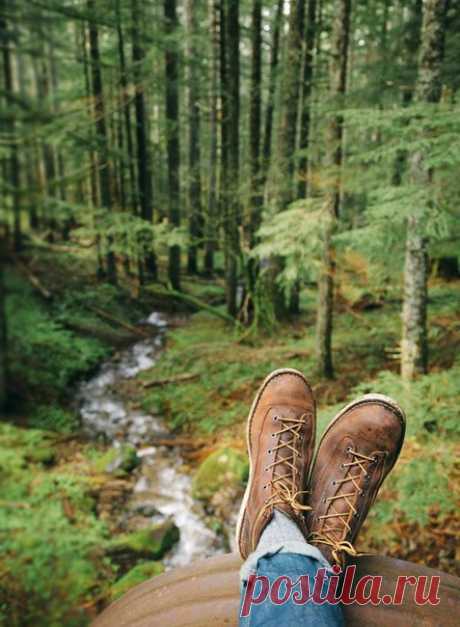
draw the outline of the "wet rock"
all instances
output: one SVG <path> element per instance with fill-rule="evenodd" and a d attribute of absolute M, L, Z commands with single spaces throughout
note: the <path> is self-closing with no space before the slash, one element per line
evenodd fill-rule
<path fill-rule="evenodd" d="M 192 495 L 198 499 L 209 502 L 215 494 L 219 492 L 222 488 L 239 490 L 244 484 L 248 477 L 249 467 L 247 457 L 240 452 L 232 448 L 226 447 L 216 451 L 206 458 L 199 467 L 193 479 L 192 490 Z"/>
<path fill-rule="evenodd" d="M 125 594 L 128 590 L 144 581 L 160 574 L 164 571 L 163 565 L 158 562 L 155 561 L 151 562 L 146 562 L 138 564 L 112 586 L 111 591 L 111 598 L 114 600 Z"/>
<path fill-rule="evenodd" d="M 140 516 L 150 518 L 154 516 L 160 515 L 159 511 L 152 503 L 146 502 L 140 502 L 132 505 L 131 509 L 133 513 L 137 514 Z"/>
<path fill-rule="evenodd" d="M 179 529 L 170 518 L 169 519 L 161 523 L 136 531 L 118 536 L 107 545 L 106 550 L 107 555 L 119 566 L 122 572 L 127 572 L 130 568 L 141 560 L 150 559 L 161 559 L 172 547 L 179 539 Z"/>

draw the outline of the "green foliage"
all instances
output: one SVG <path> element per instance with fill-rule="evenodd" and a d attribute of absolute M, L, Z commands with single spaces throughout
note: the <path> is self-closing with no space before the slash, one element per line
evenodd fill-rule
<path fill-rule="evenodd" d="M 6 303 L 10 344 L 10 367 L 12 375 L 25 390 L 24 395 L 29 397 L 35 393 L 42 398 L 54 398 L 66 395 L 69 387 L 76 379 L 95 366 L 109 352 L 99 341 L 88 337 L 81 337 L 66 329 L 54 319 L 34 294 L 29 286 L 16 275 L 10 274 L 7 283 L 8 295 Z"/>
<path fill-rule="evenodd" d="M 2 496 L 0 508 L 0 618 L 10 626 L 59 627 L 63 624 L 78 627 L 87 623 L 83 610 L 79 608 L 95 594 L 101 594 L 113 574 L 110 564 L 99 549 L 106 538 L 107 531 L 104 524 L 95 518 L 93 499 L 88 496 L 88 486 L 85 479 L 65 472 L 45 471 L 42 464 L 46 461 L 45 451 L 53 452 L 53 441 L 46 432 L 35 430 L 23 430 L 0 423 L 0 489 Z"/>
<path fill-rule="evenodd" d="M 75 413 L 61 408 L 57 406 L 44 405 L 39 407 L 31 414 L 28 422 L 30 426 L 39 429 L 49 430 L 64 433 L 70 433 L 77 430 L 79 426 L 79 421 Z"/>

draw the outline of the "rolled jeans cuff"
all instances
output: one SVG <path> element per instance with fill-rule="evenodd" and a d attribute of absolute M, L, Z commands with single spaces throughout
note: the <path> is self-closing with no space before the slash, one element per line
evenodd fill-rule
<path fill-rule="evenodd" d="M 318 561 L 327 571 L 332 572 L 332 568 L 330 564 L 324 557 L 317 547 L 305 542 L 293 541 L 287 541 L 257 550 L 250 554 L 240 569 L 240 578 L 242 582 L 247 581 L 251 574 L 256 574 L 258 562 L 262 557 L 269 557 L 279 553 L 293 553 L 307 556 Z"/>

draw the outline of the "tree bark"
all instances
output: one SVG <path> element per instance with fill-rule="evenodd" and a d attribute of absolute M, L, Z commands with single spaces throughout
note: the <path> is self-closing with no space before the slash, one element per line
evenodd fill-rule
<path fill-rule="evenodd" d="M 330 171 L 329 177 L 333 180 L 326 192 L 323 211 L 323 253 L 318 283 L 319 291 L 316 330 L 316 349 L 318 372 L 329 379 L 334 375 L 332 354 L 333 302 L 335 258 L 332 238 L 335 230 L 341 198 L 341 170 L 343 159 L 342 149 L 343 139 L 343 116 L 333 111 L 327 124 L 326 137 L 326 165 Z M 333 30 L 329 71 L 331 101 L 335 109 L 342 104 L 339 100 L 346 94 L 346 88 L 351 10 L 351 0 L 340 0 L 334 24 Z"/>
<path fill-rule="evenodd" d="M 136 177 L 134 157 L 134 146 L 131 122 L 131 110 L 129 94 L 128 92 L 129 86 L 126 65 L 125 47 L 121 11 L 120 0 L 117 0 L 117 35 L 118 51 L 120 71 L 121 105 L 123 114 L 125 131 L 125 136 L 127 151 L 128 166 L 130 186 L 130 193 L 128 196 L 128 202 L 132 208 L 133 213 L 137 214 L 137 200 Z"/>
<path fill-rule="evenodd" d="M 307 11 L 307 22 L 305 31 L 302 92 L 300 104 L 301 111 L 300 118 L 299 149 L 302 153 L 299 159 L 298 168 L 297 198 L 303 198 L 307 197 L 309 188 L 308 179 L 309 160 L 307 152 L 309 147 L 310 139 L 311 103 L 313 76 L 314 55 L 316 39 L 316 22 L 317 0 L 309 0 Z"/>
<path fill-rule="evenodd" d="M 142 219 L 146 221 L 149 230 L 153 221 L 153 200 L 151 158 L 148 141 L 146 110 L 146 101 L 143 78 L 142 67 L 145 57 L 145 52 L 142 42 L 141 24 L 142 20 L 138 0 L 132 0 L 132 40 L 133 74 L 135 86 L 135 106 L 136 122 L 137 156 L 138 188 L 140 210 Z M 141 260 L 140 265 L 144 264 L 147 276 L 152 280 L 157 280 L 157 266 L 156 259 L 153 249 L 153 236 L 151 232 L 147 231 L 141 242 Z M 140 276 L 141 282 L 145 279 L 141 270 Z"/>
<path fill-rule="evenodd" d="M 6 298 L 4 280 L 4 268 L 6 259 L 5 242 L 2 234 L 0 234 L 0 411 L 4 411 L 7 401 L 8 362 L 7 331 L 6 308 Z"/>
<path fill-rule="evenodd" d="M 91 68 L 92 92 L 94 101 L 93 108 L 95 120 L 96 137 L 98 142 L 97 157 L 97 163 L 99 175 L 99 184 L 101 204 L 108 214 L 112 208 L 110 161 L 108 153 L 108 139 L 105 114 L 105 108 L 99 48 L 99 36 L 95 13 L 95 0 L 87 0 L 87 6 L 88 12 L 91 17 L 88 22 L 89 28 L 89 39 Z M 113 242 L 111 236 L 107 237 L 108 250 L 106 254 L 107 278 L 112 283 L 116 283 L 116 266 L 114 253 L 111 249 Z"/>
<path fill-rule="evenodd" d="M 239 13 L 239 0 L 227 0 L 227 11 L 225 19 L 226 32 L 225 36 L 226 50 L 224 47 L 227 70 L 227 81 L 222 84 L 223 90 L 226 94 L 228 121 L 227 125 L 228 167 L 224 193 L 227 197 L 226 204 L 225 227 L 226 251 L 226 295 L 227 311 L 230 316 L 237 316 L 237 283 L 238 263 L 240 248 L 239 236 L 240 214 L 239 187 L 239 128 L 240 106 L 240 54 L 239 50 L 240 36 Z"/>
<path fill-rule="evenodd" d="M 251 248 L 255 242 L 255 234 L 260 224 L 260 215 L 262 203 L 260 172 L 261 114 L 262 50 L 262 0 L 253 0 L 251 32 L 252 46 L 251 77 L 250 104 L 249 120 L 250 168 L 250 206 L 249 243 Z"/>
<path fill-rule="evenodd" d="M 421 207 L 422 211 L 414 212 L 409 218 L 407 224 L 406 247 L 404 274 L 404 298 L 402 315 L 401 372 L 403 379 L 411 380 L 418 374 L 427 372 L 428 360 L 427 327 L 426 322 L 428 261 L 427 256 L 427 238 L 424 232 L 424 219 L 430 207 Z M 445 22 L 448 5 L 448 0 L 428 0 L 425 4 L 418 75 L 415 92 L 416 102 L 438 103 L 441 97 L 442 83 L 442 63 L 444 55 L 445 29 Z M 425 154 L 418 150 L 410 159 L 410 181 L 414 186 L 428 188 L 432 181 L 432 172 L 425 163 Z"/>
<path fill-rule="evenodd" d="M 167 139 L 168 182 L 169 198 L 169 218 L 171 225 L 175 227 L 180 225 L 180 183 L 179 179 L 180 167 L 179 111 L 178 60 L 177 44 L 174 39 L 177 35 L 179 24 L 177 15 L 176 0 L 164 0 L 165 32 L 168 40 L 165 55 L 166 107 Z M 173 289 L 180 290 L 180 257 L 181 253 L 179 245 L 172 245 L 169 250 L 169 257 L 168 274 Z"/>
<path fill-rule="evenodd" d="M 185 7 L 187 34 L 188 89 L 189 134 L 188 151 L 188 207 L 190 244 L 188 250 L 188 272 L 195 275 L 198 270 L 197 256 L 198 248 L 198 241 L 203 235 L 201 170 L 200 128 L 201 124 L 200 113 L 200 96 L 196 64 L 199 57 L 196 45 L 197 28 L 195 12 L 197 3 L 192 0 L 186 0 Z"/>
<path fill-rule="evenodd" d="M 22 238 L 20 208 L 21 208 L 20 185 L 20 164 L 18 148 L 18 139 L 16 133 L 17 128 L 16 121 L 12 115 L 7 134 L 9 147 L 9 176 L 12 198 L 13 222 L 13 245 L 16 252 L 20 251 L 22 247 Z M 14 86 L 12 62 L 10 34 L 6 20 L 4 16 L 5 12 L 2 10 L 0 14 L 0 43 L 2 51 L 2 55 L 4 78 L 4 87 L 7 98 L 13 101 L 15 88 Z M 1 2 L 0 9 L 4 8 L 4 2 Z"/>
<path fill-rule="evenodd" d="M 283 15 L 284 0 L 278 0 L 277 7 L 272 27 L 273 33 L 271 48 L 269 84 L 268 91 L 265 114 L 263 146 L 263 183 L 265 183 L 270 165 L 272 149 L 273 124 L 273 120 L 275 105 L 275 99 L 277 80 L 278 75 L 280 35 Z"/>
<path fill-rule="evenodd" d="M 216 220 L 217 198 L 217 151 L 218 143 L 217 130 L 218 108 L 218 74 L 219 52 L 219 32 L 218 28 L 219 12 L 219 0 L 209 0 L 209 14 L 211 38 L 210 83 L 210 99 L 209 103 L 210 111 L 210 123 L 209 128 L 210 138 L 209 161 L 209 189 L 207 203 L 205 254 L 204 264 L 205 272 L 208 276 L 212 275 L 214 268 L 214 252 L 216 244 Z"/>

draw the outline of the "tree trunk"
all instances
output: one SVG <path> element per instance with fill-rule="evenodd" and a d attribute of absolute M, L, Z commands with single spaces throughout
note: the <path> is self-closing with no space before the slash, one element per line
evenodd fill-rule
<path fill-rule="evenodd" d="M 281 86 L 281 115 L 278 136 L 278 148 L 277 177 L 278 187 L 277 202 L 278 210 L 284 210 L 294 198 L 293 190 L 298 111 L 299 111 L 301 69 L 302 65 L 302 46 L 305 12 L 305 0 L 294 0 L 291 4 L 291 11 L 289 17 L 289 27 L 285 60 Z"/>
<path fill-rule="evenodd" d="M 308 181 L 308 170 L 309 166 L 308 151 L 310 140 L 311 99 L 313 76 L 314 53 L 316 38 L 316 20 L 317 0 L 309 0 L 307 11 L 307 20 L 304 45 L 305 47 L 303 65 L 303 80 L 301 101 L 300 105 L 301 111 L 299 141 L 299 149 L 302 153 L 299 159 L 298 168 L 298 175 L 297 198 L 303 198 L 307 197 L 309 188 Z"/>
<path fill-rule="evenodd" d="M 334 233 L 338 216 L 341 197 L 341 170 L 343 158 L 342 150 L 343 138 L 343 117 L 339 113 L 333 112 L 328 120 L 326 135 L 326 164 L 330 171 L 329 176 L 332 182 L 325 196 L 323 212 L 323 254 L 319 277 L 319 295 L 317 317 L 316 340 L 316 347 L 318 371 L 322 375 L 329 378 L 333 378 L 332 348 L 334 271 L 335 267 L 332 237 Z M 343 97 L 346 92 L 346 85 L 348 60 L 351 7 L 351 0 L 340 0 L 334 24 L 329 71 L 330 75 L 330 96 L 335 108 L 339 107 L 339 99 Z"/>
<path fill-rule="evenodd" d="M 410 7 L 410 15 L 406 25 L 403 39 L 404 47 L 404 66 L 406 69 L 405 76 L 403 76 L 402 99 L 402 103 L 403 107 L 408 107 L 411 103 L 413 99 L 416 77 L 416 72 L 411 71 L 418 53 L 420 45 L 421 30 L 423 15 L 423 0 L 412 0 Z M 396 186 L 401 185 L 407 162 L 407 152 L 401 149 L 397 154 L 392 175 L 392 184 Z"/>
<path fill-rule="evenodd" d="M 248 240 L 251 248 L 255 242 L 255 234 L 260 224 L 260 215 L 262 203 L 260 171 L 261 107 L 262 58 L 261 52 L 262 40 L 262 0 L 253 0 L 251 33 L 252 47 L 251 81 L 249 122 L 250 166 L 250 213 L 249 235 Z"/>
<path fill-rule="evenodd" d="M 101 248 L 101 239 L 98 226 L 98 221 L 95 213 L 99 206 L 99 189 L 97 171 L 97 159 L 95 151 L 91 146 L 89 153 L 89 170 L 90 174 L 89 181 L 91 196 L 91 202 L 93 209 L 93 226 L 96 232 L 97 275 L 101 278 L 104 274 L 104 269 Z M 93 117 L 93 111 L 91 101 L 92 92 L 91 88 L 90 65 L 89 67 L 87 32 L 83 22 L 81 32 L 83 55 L 83 62 L 85 89 L 88 105 L 88 114 L 90 118 Z M 93 132 L 90 131 L 90 142 L 93 143 Z"/>
<path fill-rule="evenodd" d="M 185 7 L 187 31 L 188 92 L 189 131 L 188 160 L 188 207 L 190 244 L 188 250 L 188 272 L 196 275 L 198 268 L 197 259 L 198 241 L 203 235 L 203 222 L 201 198 L 202 189 L 201 184 L 200 113 L 200 97 L 198 79 L 196 71 L 196 64 L 199 57 L 196 46 L 197 29 L 195 12 L 197 3 L 193 0 L 186 0 Z"/>
<path fill-rule="evenodd" d="M 289 22 L 286 49 L 286 55 L 281 83 L 281 108 L 278 132 L 278 150 L 276 171 L 274 175 L 276 194 L 276 204 L 278 211 L 284 211 L 294 199 L 294 186 L 295 156 L 300 95 L 302 58 L 302 44 L 305 14 L 305 0 L 293 0 L 290 7 Z M 284 292 L 276 282 L 277 277 L 282 270 L 283 261 L 279 258 L 269 260 L 269 270 L 268 277 L 275 316 L 279 319 L 286 316 L 287 310 Z M 298 309 L 298 286 L 294 286 L 289 305 L 289 309 L 293 312 Z"/>
<path fill-rule="evenodd" d="M 273 23 L 273 35 L 271 49 L 269 82 L 268 91 L 265 114 L 263 148 L 263 183 L 265 183 L 270 165 L 271 154 L 272 152 L 273 118 L 275 106 L 275 98 L 277 81 L 279 58 L 279 48 L 280 36 L 283 14 L 284 0 L 278 0 L 277 7 Z"/>
<path fill-rule="evenodd" d="M 142 44 L 142 35 L 140 25 L 142 21 L 138 0 L 132 0 L 132 20 L 133 24 L 132 36 L 133 75 L 135 86 L 135 106 L 136 122 L 137 156 L 138 188 L 140 210 L 142 219 L 146 221 L 148 225 L 146 233 L 142 240 L 141 250 L 143 259 L 141 260 L 145 265 L 147 276 L 153 280 L 157 280 L 157 266 L 156 259 L 153 249 L 153 236 L 150 230 L 153 220 L 153 200 L 151 159 L 148 141 L 146 110 L 146 101 L 142 68 L 145 57 L 145 51 Z M 144 279 L 141 271 L 141 281 Z"/>
<path fill-rule="evenodd" d="M 134 158 L 134 150 L 133 137 L 131 123 L 131 109 L 128 91 L 128 81 L 126 65 L 124 37 L 122 23 L 120 0 L 117 0 L 117 37 L 120 74 L 121 102 L 124 121 L 126 143 L 130 186 L 130 194 L 128 195 L 128 201 L 135 215 L 137 212 L 137 201 L 136 176 Z"/>
<path fill-rule="evenodd" d="M 7 338 L 6 304 L 6 299 L 4 281 L 4 268 L 6 259 L 5 242 L 2 234 L 0 234 L 0 411 L 4 411 L 7 400 L 8 361 Z"/>
<path fill-rule="evenodd" d="M 16 133 L 16 122 L 13 116 L 9 125 L 6 130 L 9 144 L 9 178 L 12 192 L 13 226 L 13 243 L 15 251 L 20 251 L 22 247 L 22 238 L 20 214 L 21 199 L 20 196 L 20 164 L 18 150 L 18 139 Z M 4 78 L 4 88 L 7 97 L 13 102 L 15 89 L 14 86 L 10 36 L 7 23 L 4 17 L 5 13 L 2 1 L 0 5 L 0 43 L 2 50 L 2 55 Z"/>
<path fill-rule="evenodd" d="M 178 73 L 178 59 L 177 44 L 175 40 L 177 36 L 179 26 L 176 8 L 176 0 L 164 0 L 165 33 L 168 39 L 165 56 L 166 106 L 167 141 L 168 182 L 169 198 L 169 218 L 171 225 L 175 227 L 180 225 L 180 150 L 179 127 L 179 96 Z M 180 257 L 181 253 L 179 245 L 172 245 L 169 250 L 169 261 L 168 274 L 173 289 L 180 290 Z"/>
<path fill-rule="evenodd" d="M 403 326 L 401 348 L 401 374 L 404 379 L 411 380 L 414 376 L 427 372 L 428 354 L 426 319 L 427 293 L 427 239 L 424 232 L 424 216 L 429 211 L 429 207 L 423 207 L 421 211 L 414 212 L 409 218 L 407 224 L 406 249 L 404 273 L 404 299 L 402 317 Z M 445 29 L 445 20 L 449 0 L 426 0 L 424 14 L 418 75 L 415 92 L 416 102 L 436 103 L 440 101 L 442 85 L 442 64 L 444 53 Z M 429 188 L 432 180 L 432 172 L 425 163 L 425 154 L 421 150 L 413 154 L 410 160 L 410 179 L 413 186 Z"/>
<path fill-rule="evenodd" d="M 94 102 L 93 106 L 95 121 L 95 127 L 98 144 L 97 155 L 97 163 L 99 175 L 99 183 L 101 204 L 108 214 L 112 208 L 110 163 L 108 153 L 108 140 L 105 115 L 105 109 L 102 78 L 99 49 L 99 36 L 95 13 L 95 0 L 87 0 L 87 8 L 91 18 L 88 22 L 89 28 L 89 40 L 91 67 L 92 89 Z M 112 243 L 112 237 L 107 237 L 108 250 L 106 254 L 107 278 L 112 283 L 116 283 L 116 266 L 114 253 L 111 249 Z"/>
<path fill-rule="evenodd" d="M 239 43 L 240 37 L 239 14 L 239 0 L 227 0 L 226 33 L 228 55 L 226 55 L 228 74 L 228 172 L 227 187 L 225 191 L 228 195 L 225 225 L 227 256 L 226 279 L 226 294 L 227 310 L 230 316 L 237 316 L 237 284 L 238 262 L 240 248 L 239 237 L 240 213 L 239 190 L 239 128 L 240 106 L 240 62 Z"/>
<path fill-rule="evenodd" d="M 210 126 L 209 130 L 210 136 L 209 165 L 209 189 L 207 203 L 206 230 L 205 255 L 204 264 L 205 272 L 208 276 L 213 274 L 214 269 L 214 253 L 216 242 L 216 220 L 217 198 L 217 147 L 218 143 L 217 134 L 218 102 L 218 76 L 219 42 L 218 22 L 219 16 L 219 0 L 209 0 L 209 12 L 211 39 L 210 82 Z"/>

